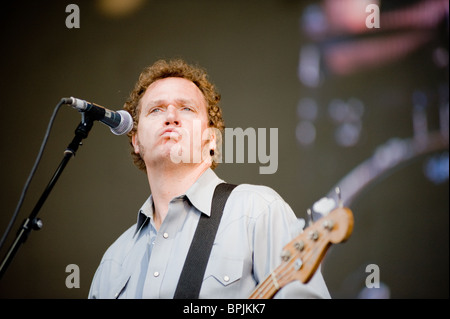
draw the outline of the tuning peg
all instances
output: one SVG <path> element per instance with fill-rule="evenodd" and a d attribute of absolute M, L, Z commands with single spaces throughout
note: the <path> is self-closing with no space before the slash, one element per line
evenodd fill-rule
<path fill-rule="evenodd" d="M 327 215 L 335 208 L 336 204 L 336 200 L 327 197 L 323 197 L 318 201 L 313 204 L 312 209 L 315 212 L 323 216 Z"/>
<path fill-rule="evenodd" d="M 307 209 L 308 221 L 308 226 L 311 226 L 313 223 L 313 219 L 312 212 L 310 208 Z"/>
<path fill-rule="evenodd" d="M 336 193 L 338 197 L 338 205 L 341 209 L 343 206 L 343 204 L 341 195 L 341 191 L 340 187 L 336 187 L 335 190 Z"/>

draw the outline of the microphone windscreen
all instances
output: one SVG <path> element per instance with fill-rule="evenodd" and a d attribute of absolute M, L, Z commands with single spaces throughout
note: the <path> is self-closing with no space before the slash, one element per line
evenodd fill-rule
<path fill-rule="evenodd" d="M 114 128 L 110 127 L 111 132 L 115 134 L 116 135 L 120 135 L 129 133 L 133 127 L 133 121 L 132 117 L 127 111 L 123 110 L 120 110 L 116 112 L 121 115 L 121 120 L 118 126 Z"/>

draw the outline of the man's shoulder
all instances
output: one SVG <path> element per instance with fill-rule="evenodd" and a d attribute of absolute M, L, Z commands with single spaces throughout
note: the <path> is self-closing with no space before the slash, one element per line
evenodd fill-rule
<path fill-rule="evenodd" d="M 270 211 L 291 211 L 290 206 L 285 201 L 279 193 L 269 186 L 252 184 L 239 184 L 232 192 L 229 200 L 231 203 L 230 208 L 234 210 L 239 210 L 243 213 L 254 215 L 255 217 L 260 215 L 262 213 Z"/>
<path fill-rule="evenodd" d="M 248 199 L 253 198 L 257 200 L 261 200 L 265 202 L 271 202 L 277 200 L 283 200 L 281 196 L 274 189 L 270 187 L 265 185 L 249 184 L 239 184 L 234 190 L 234 195 L 240 197 L 244 197 Z"/>
<path fill-rule="evenodd" d="M 127 250 L 127 247 L 129 247 L 129 243 L 132 242 L 134 236 L 136 232 L 136 224 L 134 224 L 126 230 L 111 244 L 110 245 L 106 251 L 103 257 L 103 260 L 110 259 L 122 259 L 123 256 L 118 256 L 125 254 Z"/>
<path fill-rule="evenodd" d="M 230 218 L 241 218 L 245 215 L 249 220 L 265 222 L 272 220 L 276 220 L 278 221 L 285 220 L 287 225 L 292 225 L 293 229 L 295 228 L 295 233 L 298 233 L 298 221 L 294 212 L 290 206 L 274 188 L 265 185 L 247 184 L 239 184 L 233 191 L 230 196 L 230 203 L 227 202 L 226 208 Z M 272 225 L 277 225 L 282 223 L 277 222 Z"/>

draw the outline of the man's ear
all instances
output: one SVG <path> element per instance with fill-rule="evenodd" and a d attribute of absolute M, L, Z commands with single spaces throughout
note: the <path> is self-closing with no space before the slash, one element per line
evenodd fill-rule
<path fill-rule="evenodd" d="M 135 154 L 139 154 L 139 144 L 138 139 L 137 132 L 133 135 L 132 135 L 131 139 Z"/>
<path fill-rule="evenodd" d="M 209 146 L 210 150 L 216 151 L 217 149 L 217 141 L 216 130 L 213 129 L 211 130 L 210 131 Z"/>
<path fill-rule="evenodd" d="M 219 129 L 212 127 L 208 127 L 204 132 L 202 137 L 204 141 L 208 141 L 207 142 L 204 147 L 203 152 L 204 150 L 204 156 L 207 156 L 213 160 L 219 158 L 220 158 L 221 145 L 222 139 L 221 133 Z"/>
<path fill-rule="evenodd" d="M 208 127 L 204 132 L 202 138 L 203 140 L 207 141 L 207 143 L 206 147 L 208 150 L 208 152 L 212 150 L 215 151 L 217 150 L 217 134 L 216 129 L 212 127 Z"/>

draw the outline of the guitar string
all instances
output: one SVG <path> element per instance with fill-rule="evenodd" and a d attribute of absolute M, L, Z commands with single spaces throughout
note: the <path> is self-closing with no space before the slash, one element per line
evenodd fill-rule
<path fill-rule="evenodd" d="M 283 277 L 291 272 L 291 267 L 295 268 L 293 264 L 298 258 L 291 257 L 289 261 L 284 263 L 278 266 L 261 284 L 257 286 L 256 290 L 251 294 L 251 296 L 255 295 L 256 291 L 260 291 L 256 296 L 262 296 L 271 291 L 272 285 L 276 289 L 275 294 L 279 289 L 279 284 L 276 278 L 278 277 L 274 274 L 279 270 L 279 275 L 280 275 L 279 279 L 283 279 Z M 309 249 L 302 257 L 298 252 L 294 255 L 299 257 L 303 264 L 303 260 L 307 260 L 309 259 L 313 252 L 313 249 Z M 318 244 L 323 245 L 325 248 L 328 242 L 328 241 L 323 239 L 320 235 L 323 232 L 319 232 L 319 239 L 314 245 L 318 247 Z M 298 270 L 302 269 L 300 267 Z"/>
<path fill-rule="evenodd" d="M 273 286 L 274 287 L 276 288 L 274 284 L 273 283 L 273 276 L 268 276 L 261 284 L 258 288 L 257 290 L 259 291 L 258 296 L 262 296 L 271 291 Z M 290 261 L 282 264 L 277 267 L 271 274 L 271 275 L 279 272 L 281 278 L 285 275 L 292 261 L 291 259 Z M 278 291 L 278 289 L 275 290 Z M 277 277 L 276 275 L 275 278 Z"/>
<path fill-rule="evenodd" d="M 275 269 L 272 273 L 273 274 L 277 273 L 278 275 L 279 276 L 272 275 L 268 277 L 262 282 L 260 286 L 257 290 L 260 291 L 257 296 L 261 296 L 266 294 L 266 293 L 271 291 L 272 284 L 275 288 L 277 287 L 276 286 L 273 282 L 273 276 L 275 276 L 275 278 L 282 279 L 291 272 L 291 269 L 289 269 L 294 267 L 293 262 L 294 264 L 296 259 L 292 258 L 287 262 L 286 262 Z M 312 249 L 311 249 L 304 253 L 303 257 L 304 261 L 305 259 L 309 259 L 312 253 Z M 297 252 L 296 255 L 300 255 Z M 276 290 L 277 291 L 280 289 L 276 289 Z M 279 286 L 278 282 L 277 283 Z"/>
<path fill-rule="evenodd" d="M 271 292 L 273 286 L 275 288 L 275 292 L 280 290 L 276 288 L 276 286 L 273 281 L 273 276 L 277 277 L 276 275 L 272 275 L 272 276 L 269 276 L 263 281 L 258 289 L 259 293 L 257 295 L 261 297 L 269 292 Z M 282 276 L 278 278 L 281 278 L 287 273 L 285 272 L 289 270 L 291 262 L 289 262 L 281 265 L 271 273 L 274 274 L 276 273 Z M 279 274 L 277 270 L 281 270 L 280 271 Z"/>

